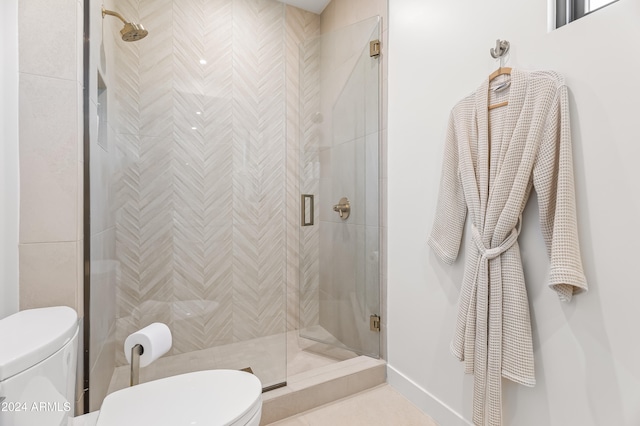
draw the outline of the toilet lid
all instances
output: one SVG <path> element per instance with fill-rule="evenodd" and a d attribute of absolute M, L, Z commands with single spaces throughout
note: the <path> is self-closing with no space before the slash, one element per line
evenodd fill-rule
<path fill-rule="evenodd" d="M 252 374 L 235 370 L 208 370 L 174 376 L 141 384 L 112 393 L 104 399 L 96 426 L 152 425 L 157 426 L 204 425 L 208 426 L 239 425 L 245 424 L 261 408 L 261 381 Z"/>

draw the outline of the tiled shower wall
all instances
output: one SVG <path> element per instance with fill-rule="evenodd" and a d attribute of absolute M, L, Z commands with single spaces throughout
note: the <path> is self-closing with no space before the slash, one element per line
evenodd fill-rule
<path fill-rule="evenodd" d="M 312 117 L 304 111 L 318 111 L 313 107 L 317 100 L 317 84 L 306 85 L 300 81 L 301 75 L 318 75 L 320 58 L 319 51 L 313 52 L 307 57 L 300 58 L 299 46 L 305 39 L 318 38 L 320 31 L 320 16 L 286 5 L 286 35 L 287 119 L 287 192 L 286 196 L 287 216 L 287 330 L 294 330 L 301 327 L 301 309 L 318 309 L 317 299 L 311 308 L 309 298 L 301 301 L 300 286 L 300 264 L 313 268 L 318 266 L 317 251 L 311 259 L 301 259 L 300 242 L 300 195 L 306 183 L 304 171 L 300 169 L 301 149 L 301 142 L 309 138 L 304 134 L 314 129 L 311 125 Z M 302 65 L 306 70 L 301 70 Z"/>
<path fill-rule="evenodd" d="M 128 334 L 155 321 L 167 322 L 173 333 L 173 353 L 182 353 L 285 331 L 285 296 L 291 305 L 297 306 L 297 226 L 298 215 L 297 162 L 297 45 L 299 40 L 319 32 L 319 17 L 271 0 L 142 0 L 138 2 L 116 1 L 119 12 L 145 25 L 150 36 L 135 43 L 118 43 L 115 84 L 117 111 L 116 142 L 124 157 L 120 179 L 116 186 L 116 251 L 120 267 L 117 279 L 116 342 L 118 364 L 125 363 L 121 345 Z M 288 323 L 291 329 L 298 322 L 293 308 Z"/>

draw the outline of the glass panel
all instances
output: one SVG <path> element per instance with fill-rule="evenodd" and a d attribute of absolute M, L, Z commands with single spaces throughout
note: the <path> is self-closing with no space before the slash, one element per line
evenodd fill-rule
<path fill-rule="evenodd" d="M 594 11 L 609 4 L 617 0 L 588 0 L 588 4 L 586 12 L 589 12 Z"/>
<path fill-rule="evenodd" d="M 117 10 L 147 27 L 149 36 L 134 43 L 123 43 L 118 33 L 120 23 L 105 19 L 105 31 L 97 30 L 92 35 L 104 42 L 95 52 L 109 87 L 109 152 L 118 158 L 111 176 L 101 175 L 99 163 L 91 163 L 92 200 L 104 203 L 91 212 L 95 232 L 108 232 L 115 261 L 107 264 L 111 289 L 116 300 L 108 305 L 112 312 L 101 315 L 101 288 L 92 289 L 92 324 L 101 325 L 102 317 L 113 316 L 112 338 L 108 347 L 115 356 L 115 371 L 109 392 L 128 386 L 129 372 L 122 345 L 128 335 L 154 322 L 165 322 L 171 330 L 174 344 L 167 354 L 139 372 L 141 382 L 192 371 L 221 368 L 251 368 L 265 388 L 286 382 L 286 166 L 286 82 L 285 5 L 277 2 L 258 0 L 231 2 L 183 2 L 178 9 L 150 0 L 123 0 Z M 113 195 L 103 202 L 98 184 L 107 178 L 113 187 Z M 99 217 L 106 208 L 113 212 L 113 222 L 100 228 Z M 92 147 L 92 156 L 104 153 L 104 142 L 100 138 Z M 96 263 L 91 270 L 101 272 Z M 97 276 L 92 286 L 101 284 Z"/>
<path fill-rule="evenodd" d="M 91 178 L 90 183 L 90 235 L 89 239 L 91 257 L 90 282 L 90 342 L 89 361 L 91 367 L 89 381 L 96 390 L 89 393 L 89 407 L 91 411 L 99 409 L 110 381 L 114 355 L 112 342 L 115 338 L 115 327 L 116 293 L 115 284 L 118 267 L 115 258 L 116 234 L 114 226 L 115 220 L 115 211 L 113 207 L 114 179 L 119 166 L 119 156 L 114 143 L 114 133 L 112 123 L 113 102 L 109 102 L 110 93 L 114 88 L 108 88 L 101 74 L 96 71 L 93 98 L 97 102 L 91 102 L 89 108 L 91 129 L 89 150 Z"/>
<path fill-rule="evenodd" d="M 618 1 L 619 0 L 573 0 L 569 1 L 563 0 L 555 0 L 555 9 L 549 11 L 555 13 L 556 28 L 559 28 L 567 24 L 585 16 L 595 11 Z"/>
<path fill-rule="evenodd" d="M 375 17 L 300 44 L 301 178 L 301 192 L 316 195 L 315 210 L 316 226 L 300 227 L 300 336 L 344 348 L 361 354 L 379 357 L 379 333 L 370 329 L 370 316 L 380 314 L 379 285 L 379 174 L 378 170 L 379 142 L 379 58 L 370 56 L 370 41 L 380 38 L 379 18 Z M 342 206 L 335 206 L 343 197 L 349 200 L 349 216 L 341 213 Z"/>

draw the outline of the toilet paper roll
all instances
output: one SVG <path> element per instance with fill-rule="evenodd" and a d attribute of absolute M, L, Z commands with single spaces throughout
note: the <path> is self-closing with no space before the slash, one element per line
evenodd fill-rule
<path fill-rule="evenodd" d="M 124 350 L 128 364 L 131 363 L 131 350 L 136 344 L 140 344 L 143 348 L 143 352 L 140 358 L 140 367 L 145 367 L 169 351 L 172 345 L 172 338 L 170 330 L 166 324 L 160 323 L 153 323 L 148 326 L 128 336 L 124 343 Z"/>

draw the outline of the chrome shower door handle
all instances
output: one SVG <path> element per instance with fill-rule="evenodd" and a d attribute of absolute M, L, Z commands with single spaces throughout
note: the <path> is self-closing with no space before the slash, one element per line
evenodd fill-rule
<path fill-rule="evenodd" d="M 339 203 L 334 205 L 333 210 L 338 213 L 341 219 L 345 220 L 349 217 L 350 213 L 350 204 L 349 200 L 345 197 L 344 197 L 340 199 Z"/>

